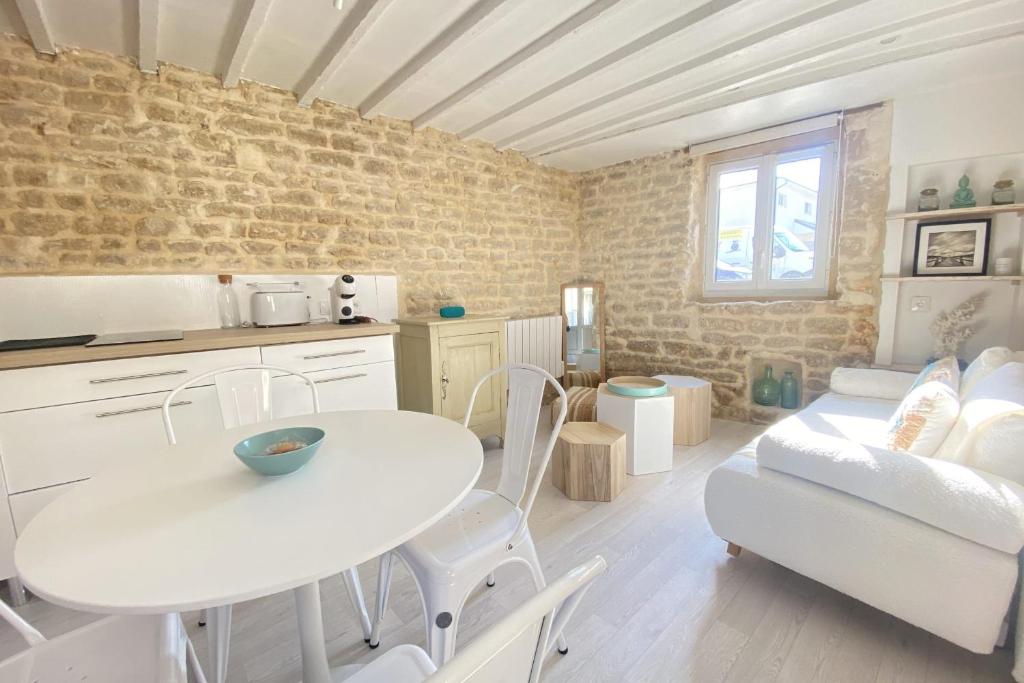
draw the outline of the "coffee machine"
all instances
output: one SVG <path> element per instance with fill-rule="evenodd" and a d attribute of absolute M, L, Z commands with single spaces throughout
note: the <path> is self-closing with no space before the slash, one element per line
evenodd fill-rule
<path fill-rule="evenodd" d="M 350 274 L 344 274 L 337 277 L 331 289 L 331 299 L 332 319 L 339 324 L 354 324 L 358 322 L 355 311 L 355 305 L 356 287 L 354 277 Z"/>

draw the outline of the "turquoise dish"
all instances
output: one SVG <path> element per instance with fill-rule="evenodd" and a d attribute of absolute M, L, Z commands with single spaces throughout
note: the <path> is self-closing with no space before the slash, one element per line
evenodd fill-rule
<path fill-rule="evenodd" d="M 622 376 L 609 379 L 607 383 L 608 390 L 619 395 L 636 398 L 653 397 L 667 395 L 668 387 L 664 381 L 653 378 L 638 376 Z"/>
<path fill-rule="evenodd" d="M 278 476 L 295 472 L 306 464 L 313 456 L 322 444 L 325 434 L 322 429 L 310 427 L 290 427 L 254 435 L 236 444 L 233 451 L 237 458 L 253 470 L 265 476 Z M 277 454 L 273 454 L 274 447 L 289 443 L 305 444 L 298 448 Z"/>
<path fill-rule="evenodd" d="M 461 306 L 445 306 L 440 308 L 439 315 L 444 318 L 462 318 L 465 314 L 465 308 Z"/>

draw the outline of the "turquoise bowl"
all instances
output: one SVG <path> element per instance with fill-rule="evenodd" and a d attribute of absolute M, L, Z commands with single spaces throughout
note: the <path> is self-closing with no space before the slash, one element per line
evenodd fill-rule
<path fill-rule="evenodd" d="M 254 435 L 236 444 L 233 453 L 246 465 L 258 473 L 268 476 L 278 476 L 295 472 L 306 464 L 313 456 L 322 444 L 325 434 L 322 429 L 310 427 L 290 427 Z M 268 455 L 268 449 L 280 442 L 296 441 L 308 444 L 301 448 L 275 455 Z"/>

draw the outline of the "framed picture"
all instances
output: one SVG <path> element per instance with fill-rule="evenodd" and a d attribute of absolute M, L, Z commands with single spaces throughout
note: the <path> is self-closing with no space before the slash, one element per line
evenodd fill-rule
<path fill-rule="evenodd" d="M 970 275 L 984 275 L 987 267 L 991 219 L 973 219 L 969 220 L 923 223 L 918 224 L 916 237 L 913 270 L 913 276 Z"/>

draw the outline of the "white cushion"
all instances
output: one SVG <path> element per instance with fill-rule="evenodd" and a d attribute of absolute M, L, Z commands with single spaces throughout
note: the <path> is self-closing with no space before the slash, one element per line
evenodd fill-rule
<path fill-rule="evenodd" d="M 959 361 L 954 356 L 949 356 L 944 358 L 934 361 L 923 368 L 909 389 L 912 390 L 930 381 L 941 381 L 951 386 L 954 391 L 959 391 L 960 379 Z"/>
<path fill-rule="evenodd" d="M 806 431 L 845 438 L 854 442 L 884 447 L 890 419 L 899 404 L 895 401 L 849 396 L 832 393 L 824 395 L 799 412 L 800 421 L 788 420 L 787 424 Z"/>
<path fill-rule="evenodd" d="M 1000 475 L 1024 484 L 1024 362 L 1009 362 L 996 369 L 977 382 L 963 403 L 960 415 L 954 427 L 936 456 Z"/>
<path fill-rule="evenodd" d="M 840 367 L 832 371 L 830 382 L 830 392 L 845 395 L 901 401 L 909 391 L 917 376 L 910 373 L 879 369 L 847 368 Z"/>
<path fill-rule="evenodd" d="M 1024 488 L 993 474 L 978 471 L 954 463 L 896 452 L 853 442 L 847 439 L 810 432 L 799 424 L 803 416 L 798 413 L 769 428 L 756 443 L 756 457 L 758 465 L 836 489 L 896 511 L 985 546 L 1015 555 L 1024 545 Z"/>
<path fill-rule="evenodd" d="M 955 388 L 942 379 L 935 379 L 923 383 L 910 391 L 900 404 L 890 420 L 885 445 L 889 450 L 929 457 L 935 454 L 946 439 L 957 420 L 960 410 L 959 399 Z"/>
<path fill-rule="evenodd" d="M 964 371 L 961 378 L 960 389 L 961 400 L 966 398 L 978 383 L 1002 365 L 1014 359 L 1015 353 L 1006 347 L 991 347 L 986 349 L 973 360 Z"/>

